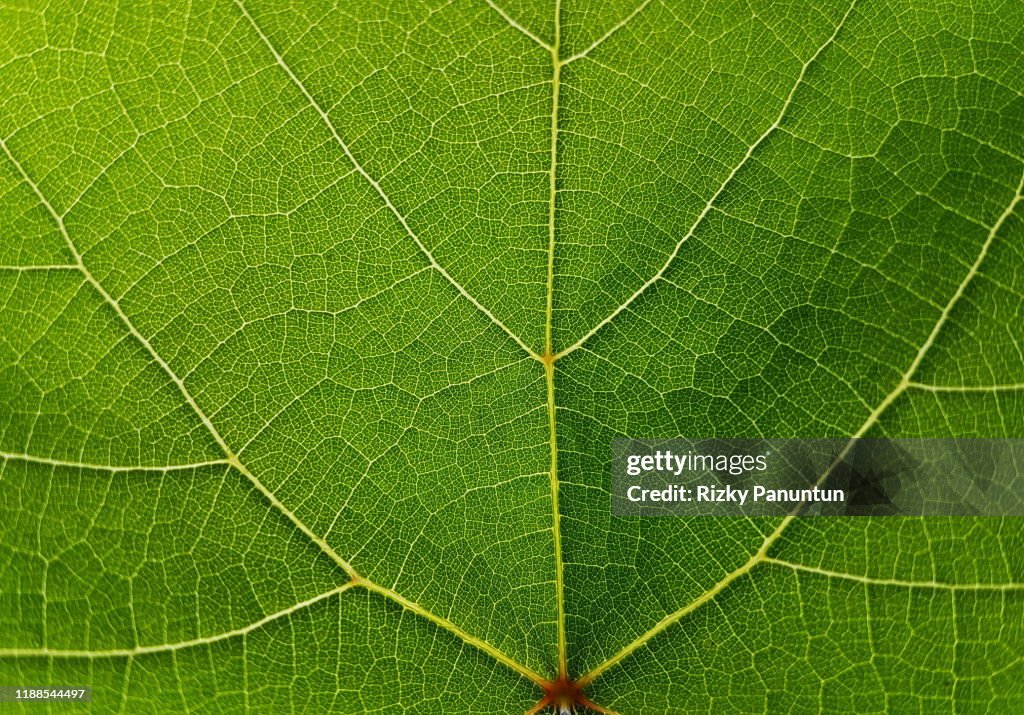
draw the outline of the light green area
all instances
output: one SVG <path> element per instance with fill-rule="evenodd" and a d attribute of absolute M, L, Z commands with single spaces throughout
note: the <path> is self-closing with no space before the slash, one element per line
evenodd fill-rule
<path fill-rule="evenodd" d="M 524 713 L 563 660 L 594 701 L 619 713 L 1012 712 L 1024 708 L 1024 530 L 1019 519 L 693 520 L 612 518 L 608 462 L 613 436 L 1024 436 L 1024 6 L 1015 0 L 755 2 L 457 0 L 357 3 L 206 0 L 190 3 L 25 3 L 0 7 L 0 637 L 0 684 L 93 685 L 93 712 L 317 712 Z M 548 347 L 555 356 L 551 382 L 541 362 Z"/>

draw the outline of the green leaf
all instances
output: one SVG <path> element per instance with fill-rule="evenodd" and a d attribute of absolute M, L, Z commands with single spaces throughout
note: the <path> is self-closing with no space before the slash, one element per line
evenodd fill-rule
<path fill-rule="evenodd" d="M 1024 530 L 1020 519 L 624 519 L 610 515 L 609 450 L 613 436 L 1019 436 L 1024 430 L 1024 6 L 1015 0 L 676 3 L 668 0 L 462 0 L 355 3 L 204 0 L 191 3 L 29 2 L 0 8 L 0 608 L 0 685 L 93 687 L 92 704 L 53 706 L 102 712 L 321 712 L 524 713 L 578 704 L 605 713 L 1013 712 L 1024 709 Z"/>

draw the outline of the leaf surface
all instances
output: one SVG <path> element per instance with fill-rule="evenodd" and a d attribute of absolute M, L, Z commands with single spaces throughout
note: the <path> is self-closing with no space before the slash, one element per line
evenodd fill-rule
<path fill-rule="evenodd" d="M 787 3 L 511 2 L 286 3 L 231 0 L 185 4 L 58 3 L 0 8 L 0 218 L 0 681 L 24 685 L 92 685 L 94 711 L 537 712 L 567 698 L 599 712 L 1009 712 L 1022 708 L 1024 536 L 1019 519 L 623 519 L 610 516 L 608 461 L 613 436 L 1014 436 L 1024 432 L 1024 6 L 1009 0 Z"/>

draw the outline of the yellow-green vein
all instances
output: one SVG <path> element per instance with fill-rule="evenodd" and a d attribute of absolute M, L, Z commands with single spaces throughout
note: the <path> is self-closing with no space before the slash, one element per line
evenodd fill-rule
<path fill-rule="evenodd" d="M 564 602 L 564 568 L 562 554 L 559 495 L 557 428 L 554 369 L 553 320 L 556 232 L 558 144 L 559 121 L 560 77 L 561 64 L 559 50 L 561 37 L 560 0 L 555 1 L 554 42 L 550 49 L 552 68 L 552 101 L 550 117 L 550 147 L 547 268 L 545 322 L 545 349 L 542 358 L 545 374 L 549 431 L 550 466 L 549 475 L 552 506 L 552 530 L 555 565 L 558 665 L 560 676 L 567 676 L 568 664 L 565 609 Z"/>

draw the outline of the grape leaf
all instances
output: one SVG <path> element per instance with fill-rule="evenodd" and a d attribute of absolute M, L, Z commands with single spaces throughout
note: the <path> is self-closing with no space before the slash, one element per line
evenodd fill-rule
<path fill-rule="evenodd" d="M 600 713 L 1012 712 L 1024 709 L 1024 530 L 1019 519 L 624 519 L 610 516 L 608 460 L 613 436 L 1014 436 L 1024 430 L 1024 6 L 1015 0 L 776 2 L 444 0 L 355 3 L 201 0 L 191 3 L 5 3 L 0 12 L 0 515 L 0 685 L 93 687 L 92 703 L 54 705 L 106 712 L 337 712 L 508 713 L 579 709 Z"/>

